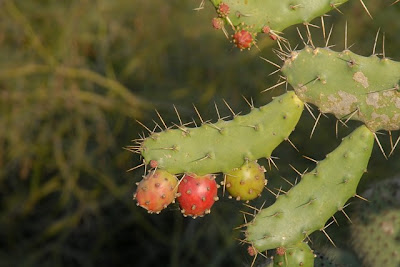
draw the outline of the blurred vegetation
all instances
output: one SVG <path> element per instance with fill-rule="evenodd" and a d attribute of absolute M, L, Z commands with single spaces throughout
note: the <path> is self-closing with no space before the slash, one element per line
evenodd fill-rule
<path fill-rule="evenodd" d="M 275 69 L 259 59 L 259 55 L 279 62 L 270 50 L 276 46 L 271 39 L 260 37 L 257 50 L 238 52 L 225 38 L 223 34 L 212 29 L 210 22 L 215 13 L 207 2 L 205 10 L 193 11 L 201 1 L 84 0 L 52 1 L 1 0 L 0 5 L 0 266 L 250 266 L 252 259 L 235 238 L 240 238 L 240 232 L 231 230 L 243 222 L 243 215 L 238 210 L 250 210 L 239 203 L 224 198 L 216 204 L 212 214 L 197 220 L 181 217 L 176 205 L 171 206 L 159 216 L 149 215 L 131 200 L 135 182 L 141 179 L 142 169 L 131 172 L 125 171 L 140 163 L 140 157 L 122 149 L 146 130 L 134 121 L 139 120 L 153 129 L 156 116 L 153 110 L 157 108 L 166 122 L 177 121 L 172 105 L 176 105 L 183 120 L 190 122 L 195 115 L 191 103 L 196 104 L 204 118 L 216 119 L 213 101 L 220 105 L 222 115 L 230 115 L 220 99 L 225 98 L 235 111 L 246 113 L 249 109 L 241 96 L 252 97 L 257 106 L 268 103 L 273 96 L 284 92 L 284 87 L 264 94 L 258 92 L 276 83 L 278 77 L 267 75 Z M 336 26 L 331 43 L 343 44 L 343 30 L 346 19 L 349 26 L 349 44 L 354 42 L 353 51 L 366 55 L 372 52 L 373 39 L 378 28 L 386 32 L 386 55 L 399 60 L 400 5 L 389 7 L 390 1 L 371 1 L 366 2 L 374 17 L 373 21 L 368 18 L 358 1 L 352 1 L 341 8 L 343 15 L 334 12 L 325 21 Z M 289 162 L 301 171 L 313 165 L 300 157 L 302 153 L 320 159 L 338 144 L 334 129 L 335 121 L 332 117 L 322 120 L 310 141 L 309 135 L 314 122 L 310 115 L 305 114 L 291 139 L 302 152 L 298 153 L 285 142 L 276 153 L 280 174 L 275 169 L 269 172 L 270 188 L 289 187 L 278 176 L 297 178 L 288 166 Z M 387 162 L 376 148 L 365 184 L 390 176 L 399 171 L 399 151 Z M 338 246 L 346 247 L 347 221 L 329 231 Z M 300 40 L 295 29 L 288 29 L 285 35 L 294 44 Z M 272 202 L 274 197 L 266 192 L 262 199 L 253 204 L 260 208 L 263 201 Z M 330 246 L 329 241 L 316 235 L 315 245 Z M 352 131 L 341 127 L 340 137 Z M 389 147 L 388 138 L 382 137 L 385 148 Z M 256 264 L 262 264 L 262 257 Z"/>

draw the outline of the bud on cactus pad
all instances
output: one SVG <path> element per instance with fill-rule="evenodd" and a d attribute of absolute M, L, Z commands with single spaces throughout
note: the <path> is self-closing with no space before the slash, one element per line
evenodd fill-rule
<path fill-rule="evenodd" d="M 224 24 L 224 20 L 220 18 L 213 18 L 212 20 L 212 24 L 213 28 L 218 30 L 223 28 Z"/>
<path fill-rule="evenodd" d="M 250 48 L 255 42 L 253 36 L 254 34 L 253 34 L 249 31 L 245 29 L 238 29 L 233 36 L 233 41 L 237 47 L 241 50 L 246 49 L 250 49 Z"/>
<path fill-rule="evenodd" d="M 225 185 L 226 190 L 228 191 L 230 195 L 238 200 L 250 200 L 254 199 L 261 194 L 267 182 L 265 178 L 265 169 L 258 164 L 256 161 L 245 163 L 242 167 L 234 169 L 226 174 Z"/>
<path fill-rule="evenodd" d="M 178 187 L 178 179 L 173 175 L 163 170 L 158 170 L 154 171 L 151 171 L 148 175 L 144 177 L 142 181 L 138 183 L 137 190 L 133 198 L 137 200 L 137 205 L 147 209 L 149 213 L 158 213 L 165 208 L 174 201 L 175 197 Z"/>
<path fill-rule="evenodd" d="M 178 187 L 178 201 L 180 205 L 182 214 L 187 215 L 194 217 L 201 216 L 210 213 L 210 209 L 216 200 L 218 200 L 217 193 L 217 189 L 218 187 L 215 180 L 215 176 L 210 174 L 202 176 L 198 176 L 194 174 L 185 174 L 183 178 L 182 178 Z"/>

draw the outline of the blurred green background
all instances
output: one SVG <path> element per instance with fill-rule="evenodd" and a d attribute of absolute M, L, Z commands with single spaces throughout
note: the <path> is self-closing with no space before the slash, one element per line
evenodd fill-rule
<path fill-rule="evenodd" d="M 122 149 L 146 130 L 134 121 L 139 120 L 152 129 L 160 122 L 154 110 L 158 109 L 169 126 L 177 120 L 172 104 L 175 104 L 183 121 L 198 120 L 192 107 L 194 102 L 204 119 L 216 119 L 214 100 L 218 105 L 223 116 L 230 114 L 221 99 L 226 100 L 235 112 L 247 113 L 249 108 L 242 97 L 253 98 L 256 106 L 265 105 L 274 96 L 285 92 L 284 86 L 262 95 L 260 91 L 276 83 L 278 76 L 267 76 L 276 69 L 258 57 L 264 57 L 279 63 L 271 49 L 278 47 L 271 39 L 259 36 L 258 49 L 240 52 L 228 42 L 222 32 L 213 29 L 210 24 L 215 12 L 207 1 L 204 10 L 194 11 L 201 1 L 189 0 L 150 1 L 136 0 L 71 0 L 67 1 L 35 0 L 0 0 L 0 266 L 250 266 L 252 258 L 247 255 L 246 246 L 240 243 L 241 233 L 233 228 L 244 222 L 242 211 L 252 212 L 240 203 L 221 196 L 210 215 L 195 220 L 182 217 L 176 204 L 170 206 L 158 216 L 148 214 L 132 200 L 135 184 L 143 174 L 143 169 L 125 172 L 141 162 L 140 156 Z M 371 54 L 376 31 L 385 32 L 386 55 L 400 61 L 400 4 L 389 7 L 391 1 L 365 1 L 375 20 L 369 18 L 358 1 L 353 0 L 340 8 L 344 15 L 334 12 L 324 19 L 327 26 L 335 25 L 331 40 L 335 50 L 343 49 L 344 25 L 348 23 L 349 45 L 354 43 L 352 50 L 363 55 Z M 280 172 L 268 169 L 269 187 L 288 189 L 289 185 L 280 178 L 281 174 L 293 182 L 296 176 L 289 163 L 301 171 L 314 166 L 301 155 L 320 159 L 339 144 L 341 138 L 351 131 L 357 123 L 349 123 L 349 128 L 340 127 L 338 139 L 335 135 L 335 119 L 330 116 L 321 120 L 311 141 L 309 137 L 314 121 L 306 111 L 291 138 L 301 153 L 296 152 L 288 143 L 281 144 L 275 154 Z M 400 151 L 396 152 L 387 162 L 376 147 L 368 173 L 363 179 L 359 193 L 375 181 L 393 176 L 399 171 Z M 338 215 L 341 227 L 333 226 L 327 230 L 340 248 L 351 249 L 348 240 L 348 223 L 342 215 Z M 294 48 L 301 41 L 293 27 L 284 32 Z M 326 238 L 316 233 L 314 243 L 317 248 L 332 247 Z M 263 197 L 251 204 L 259 207 L 265 201 L 272 203 L 274 196 L 265 191 Z M 313 28 L 314 41 L 322 46 L 321 29 Z M 391 150 L 386 133 L 379 136 L 386 150 Z M 260 256 L 255 266 L 261 266 L 265 260 Z M 383 47 L 380 38 L 378 52 Z M 298 28 L 305 34 L 304 26 Z"/>

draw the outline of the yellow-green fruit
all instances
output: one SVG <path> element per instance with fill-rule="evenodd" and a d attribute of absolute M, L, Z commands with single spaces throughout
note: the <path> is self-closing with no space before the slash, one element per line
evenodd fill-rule
<path fill-rule="evenodd" d="M 265 175 L 265 169 L 261 166 L 255 161 L 246 163 L 240 168 L 236 168 L 226 174 L 225 186 L 230 195 L 238 200 L 250 200 L 254 199 L 260 195 L 264 188 L 267 182 Z"/>

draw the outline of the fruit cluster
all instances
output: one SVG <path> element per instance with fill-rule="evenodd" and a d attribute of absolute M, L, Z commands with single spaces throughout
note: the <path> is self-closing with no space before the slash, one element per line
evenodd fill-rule
<path fill-rule="evenodd" d="M 201 176 L 191 173 L 185 173 L 182 178 L 178 180 L 176 176 L 164 170 L 154 167 L 137 185 L 137 189 L 134 197 L 137 201 L 137 205 L 143 207 L 150 213 L 159 213 L 177 199 L 182 213 L 185 217 L 190 216 L 194 218 L 203 216 L 210 213 L 211 208 L 218 199 L 218 192 L 219 184 L 217 184 L 215 175 L 209 174 Z M 224 179 L 221 183 L 230 194 L 229 198 L 233 197 L 238 200 L 248 201 L 260 196 L 267 182 L 265 175 L 265 168 L 260 166 L 256 161 L 245 163 L 241 168 L 236 168 L 225 174 Z M 153 160 L 151 166 L 158 166 Z"/>

